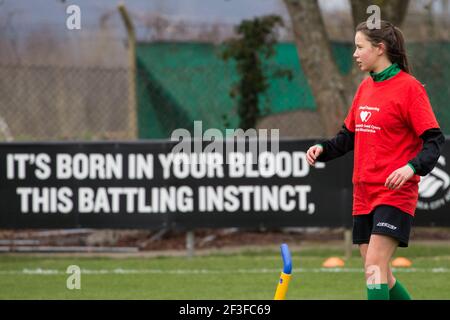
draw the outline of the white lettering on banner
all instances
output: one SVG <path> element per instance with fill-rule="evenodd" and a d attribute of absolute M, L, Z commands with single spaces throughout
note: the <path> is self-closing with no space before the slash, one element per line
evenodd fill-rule
<path fill-rule="evenodd" d="M 278 203 L 279 205 L 278 198 L 278 193 L 276 192 L 272 192 L 271 188 L 267 187 L 268 186 L 263 186 L 262 189 L 261 202 L 260 200 L 262 211 L 270 211 L 268 210 L 278 211 Z"/>
<path fill-rule="evenodd" d="M 90 153 L 86 152 L 72 153 L 7 153 L 5 158 L 7 183 L 14 183 L 14 192 L 18 202 L 17 206 L 23 214 L 38 213 L 83 213 L 133 213 L 150 214 L 172 212 L 262 212 L 279 211 L 288 212 L 299 211 L 311 214 L 315 213 L 315 203 L 308 203 L 308 196 L 311 190 L 310 185 L 288 185 L 290 181 L 281 185 L 278 180 L 273 186 L 271 178 L 303 178 L 311 172 L 304 151 L 286 151 L 272 152 L 264 151 L 258 154 L 250 152 L 231 152 L 227 154 L 213 153 L 170 153 L 166 154 L 136 153 Z M 202 182 L 203 186 L 198 187 L 198 183 L 188 186 L 194 179 L 215 178 L 212 186 Z M 244 182 L 245 178 L 260 178 L 267 179 L 268 183 L 254 182 Z M 158 177 L 169 181 L 155 181 L 148 185 L 146 180 L 155 180 L 155 165 Z M 47 182 L 36 185 L 36 180 L 52 179 Z M 179 181 L 189 178 L 181 187 Z M 113 180 L 104 183 L 100 180 Z M 220 178 L 226 178 L 223 184 Z"/>
<path fill-rule="evenodd" d="M 49 155 L 44 153 L 32 154 L 17 153 L 15 154 L 8 154 L 6 157 L 6 162 L 7 166 L 6 171 L 6 175 L 8 180 L 19 179 L 21 180 L 26 179 L 26 169 L 27 165 L 35 167 L 34 173 L 36 178 L 40 180 L 44 180 L 49 178 L 51 174 L 50 164 L 51 160 Z"/>
<path fill-rule="evenodd" d="M 284 211 L 290 211 L 294 210 L 295 206 L 295 201 L 292 199 L 288 199 L 288 194 L 291 198 L 295 195 L 295 191 L 293 190 L 291 186 L 282 186 L 280 189 L 280 199 L 279 204 L 280 202 L 280 208 Z"/>
<path fill-rule="evenodd" d="M 229 175 L 231 178 L 242 177 L 244 174 L 244 170 L 245 158 L 244 154 L 240 153 L 229 153 L 228 158 Z"/>
<path fill-rule="evenodd" d="M 250 178 L 260 177 L 269 178 L 277 176 L 280 177 L 286 177 L 290 176 L 295 177 L 304 177 L 308 175 L 310 168 L 306 160 L 306 153 L 302 152 L 294 152 L 291 154 L 287 152 L 280 152 L 275 154 L 270 152 L 264 152 L 258 155 L 257 165 L 255 169 L 252 153 L 232 153 L 228 154 L 228 160 L 229 176 L 232 178 L 239 178 L 243 177 Z"/>
<path fill-rule="evenodd" d="M 303 186 L 299 185 L 294 186 L 288 185 L 282 186 L 219 186 L 215 187 L 209 186 L 203 186 L 199 187 L 199 207 L 200 211 L 211 212 L 235 212 L 241 210 L 245 212 L 274 211 L 284 211 L 288 212 L 296 210 L 301 211 L 308 211 L 308 214 L 313 214 L 315 210 L 315 205 L 307 202 L 307 194 L 312 190 L 308 184 Z"/>
<path fill-rule="evenodd" d="M 223 161 L 222 155 L 215 153 L 200 153 L 198 154 L 194 153 L 190 154 L 184 153 L 172 153 L 168 154 L 159 154 L 158 158 L 163 169 L 163 179 L 169 179 L 173 175 L 179 179 L 184 179 L 190 176 L 194 178 L 199 179 L 206 177 L 211 178 L 217 177 L 222 178 L 224 177 L 223 166 L 222 167 Z"/>
<path fill-rule="evenodd" d="M 17 178 L 20 179 L 25 179 L 26 177 L 26 162 L 28 161 L 32 161 L 31 155 L 25 154 L 16 154 L 11 156 L 13 156 L 13 161 L 17 162 Z M 10 179 L 14 179 L 15 178 L 14 171 L 13 171 L 10 175 Z M 14 166 L 13 169 L 14 170 Z"/>
<path fill-rule="evenodd" d="M 56 188 L 38 188 L 20 187 L 15 190 L 20 197 L 20 205 L 22 213 L 29 213 L 30 211 L 34 213 L 57 213 L 59 212 L 65 214 L 70 212 L 73 208 L 73 204 L 71 198 L 73 194 L 72 190 L 68 187 Z"/>
<path fill-rule="evenodd" d="M 199 212 L 235 212 L 241 210 L 245 212 L 264 211 L 305 211 L 309 214 L 313 214 L 315 210 L 315 204 L 307 202 L 307 194 L 311 191 L 311 187 L 307 185 L 263 186 L 231 186 L 222 187 L 202 186 L 198 187 Z M 126 200 L 126 212 L 131 213 L 145 213 L 186 212 L 194 212 L 193 190 L 187 186 L 180 187 L 156 188 L 147 191 L 143 188 L 100 188 L 96 190 L 89 188 L 80 188 L 78 195 L 78 208 L 81 213 L 119 213 L 121 199 Z"/>
<path fill-rule="evenodd" d="M 101 180 L 110 179 L 122 179 L 122 154 L 96 154 L 98 153 L 85 154 L 79 153 L 74 155 L 66 154 L 57 154 L 56 159 L 56 179 L 69 179 L 74 178 L 78 180 L 91 179 L 97 179 Z"/>
<path fill-rule="evenodd" d="M 47 179 L 49 178 L 51 174 L 51 170 L 49 165 L 51 161 L 50 156 L 47 154 L 40 154 L 36 155 L 36 165 L 37 169 L 35 171 L 35 175 L 38 179 L 43 180 Z"/>
<path fill-rule="evenodd" d="M 278 176 L 282 178 L 287 178 L 285 177 L 291 176 L 290 175 L 292 171 L 292 166 L 291 157 L 289 153 L 285 151 L 282 151 L 277 154 L 276 161 L 276 171 Z"/>
<path fill-rule="evenodd" d="M 128 179 L 153 179 L 154 165 L 153 154 L 146 154 L 145 156 L 142 154 L 128 154 Z"/>
<path fill-rule="evenodd" d="M 228 175 L 232 178 L 254 178 L 261 177 L 265 178 L 278 177 L 285 178 L 290 176 L 298 178 L 308 176 L 310 168 L 306 160 L 306 153 L 301 151 L 289 153 L 285 151 L 274 153 L 265 151 L 259 154 L 255 161 L 255 155 L 250 152 L 243 153 L 239 152 L 231 152 L 227 154 L 226 164 L 228 168 Z M 158 158 L 162 168 L 162 173 L 163 179 L 168 179 L 172 177 L 179 179 L 185 179 L 191 177 L 196 179 L 209 178 L 224 178 L 224 160 L 221 154 L 215 153 L 171 153 L 169 154 L 159 154 Z"/>
<path fill-rule="evenodd" d="M 181 186 L 179 187 L 157 188 L 151 188 L 149 192 L 144 188 L 99 188 L 96 190 L 87 187 L 79 188 L 78 195 L 78 208 L 80 213 L 116 213 L 120 212 L 120 205 L 121 201 L 125 201 L 127 213 L 149 213 L 182 212 L 191 212 L 194 210 L 193 191 L 189 186 Z"/>
<path fill-rule="evenodd" d="M 253 188 L 250 186 L 240 186 L 239 189 L 241 193 L 242 197 L 242 206 L 241 206 L 243 211 L 247 211 L 247 212 L 251 210 L 250 201 L 250 193 L 251 193 Z"/>

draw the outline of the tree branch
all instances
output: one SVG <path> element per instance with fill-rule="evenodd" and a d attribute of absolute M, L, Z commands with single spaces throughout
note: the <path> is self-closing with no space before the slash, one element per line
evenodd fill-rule
<path fill-rule="evenodd" d="M 341 125 L 346 113 L 348 103 L 342 76 L 339 71 L 334 61 L 330 44 L 317 0 L 310 0 L 306 1 L 298 0 L 284 0 L 291 18 L 298 53 L 303 69 L 316 101 L 317 108 L 324 122 L 326 134 L 329 136 L 335 135 Z"/>

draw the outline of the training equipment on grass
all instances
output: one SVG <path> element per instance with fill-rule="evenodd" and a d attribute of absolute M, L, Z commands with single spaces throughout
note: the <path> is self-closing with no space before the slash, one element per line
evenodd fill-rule
<path fill-rule="evenodd" d="M 274 298 L 274 300 L 284 300 L 288 289 L 288 285 L 291 277 L 292 269 L 292 261 L 290 252 L 287 244 L 282 244 L 281 247 L 281 253 L 283 261 L 283 271 L 282 271 L 280 276 L 279 281 Z"/>
<path fill-rule="evenodd" d="M 408 259 L 403 257 L 398 257 L 392 261 L 392 267 L 405 267 L 407 268 L 412 266 L 412 262 Z"/>
<path fill-rule="evenodd" d="M 330 257 L 323 262 L 322 267 L 327 268 L 335 268 L 344 267 L 345 263 L 344 260 L 338 257 Z"/>

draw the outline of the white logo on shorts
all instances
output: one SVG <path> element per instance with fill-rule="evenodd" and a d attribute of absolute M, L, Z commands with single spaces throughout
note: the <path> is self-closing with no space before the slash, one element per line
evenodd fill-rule
<path fill-rule="evenodd" d="M 376 225 L 379 227 L 386 227 L 390 229 L 395 230 L 397 229 L 397 227 L 388 223 L 384 222 L 380 222 Z"/>

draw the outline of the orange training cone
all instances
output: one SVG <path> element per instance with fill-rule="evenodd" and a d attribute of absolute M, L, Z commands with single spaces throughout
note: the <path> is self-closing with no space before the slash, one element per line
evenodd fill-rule
<path fill-rule="evenodd" d="M 412 262 L 408 259 L 403 257 L 398 257 L 392 261 L 392 266 L 395 267 L 410 267 L 412 266 Z"/>
<path fill-rule="evenodd" d="M 327 259 L 326 259 L 322 265 L 322 266 L 326 268 L 330 268 L 343 267 L 345 264 L 343 260 L 341 258 L 337 257 L 331 257 Z"/>

